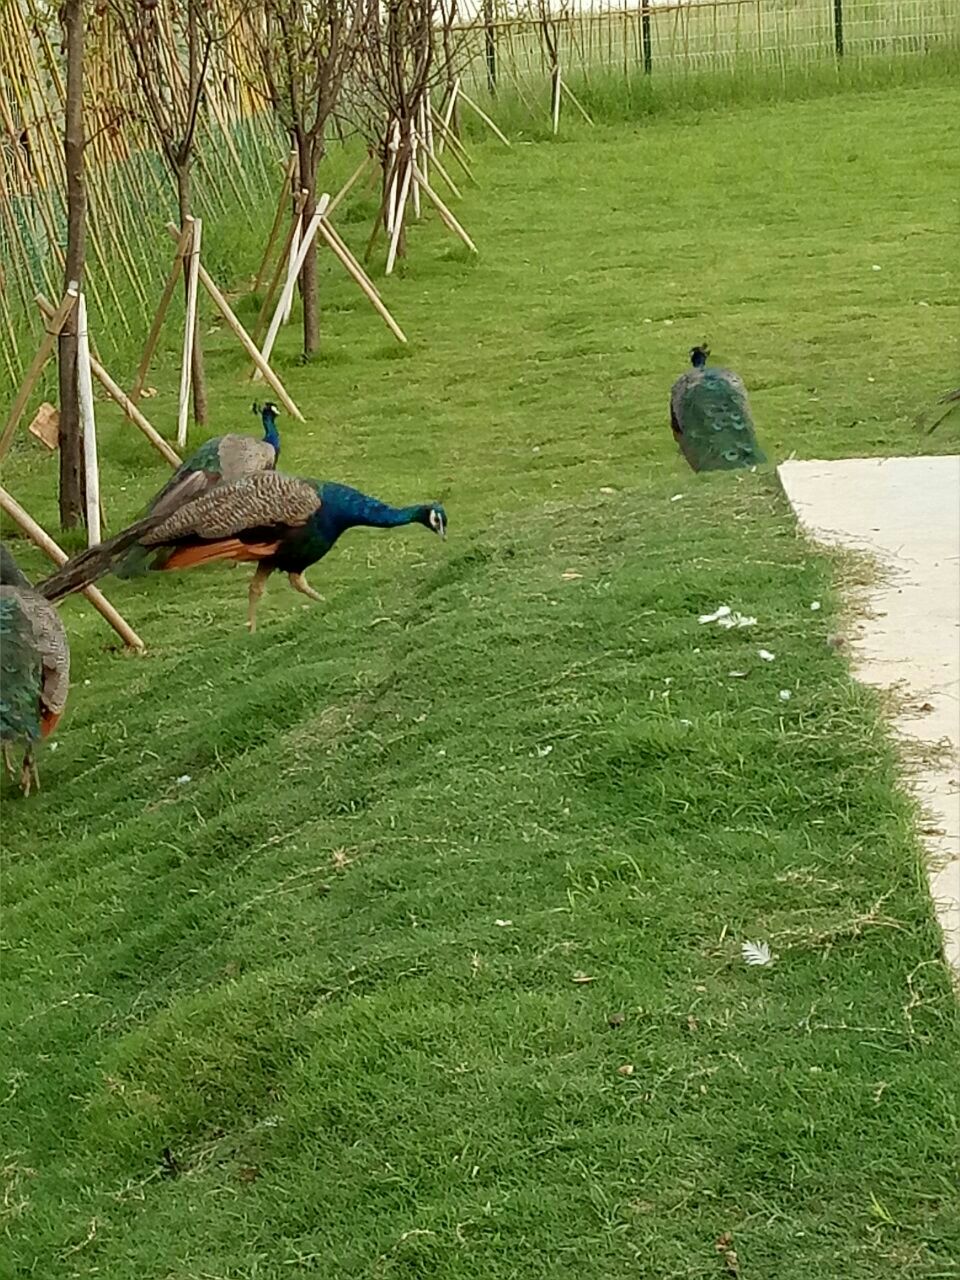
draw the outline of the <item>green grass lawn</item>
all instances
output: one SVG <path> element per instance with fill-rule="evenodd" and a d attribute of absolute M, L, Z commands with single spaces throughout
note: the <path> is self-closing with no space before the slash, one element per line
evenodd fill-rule
<path fill-rule="evenodd" d="M 834 565 L 803 542 L 772 474 L 695 477 L 678 457 L 668 428 L 668 388 L 701 338 L 744 375 L 771 459 L 958 449 L 954 423 L 921 437 L 913 417 L 957 381 L 956 164 L 943 133 L 959 95 L 940 86 L 577 131 L 564 142 L 476 150 L 480 183 L 457 208 L 482 250 L 472 263 L 432 219 L 412 233 L 409 263 L 382 291 L 414 341 L 401 352 L 346 281 L 326 267 L 323 358 L 301 367 L 291 327 L 277 361 L 309 422 L 282 422 L 285 469 L 354 483 L 392 501 L 442 499 L 451 519 L 445 545 L 422 529 L 351 533 L 310 576 L 328 603 L 310 605 L 275 578 L 252 638 L 243 631 L 248 570 L 220 569 L 105 586 L 150 646 L 145 658 L 123 656 L 83 599 L 67 603 L 76 685 L 38 796 L 24 802 L 4 789 L 2 1178 L 7 1277 L 143 1280 L 696 1278 L 730 1276 L 733 1247 L 743 1280 L 960 1276 L 960 1026 L 879 701 L 856 685 L 828 638 L 840 623 Z M 104 503 L 113 530 L 162 482 L 165 470 L 138 435 L 103 404 Z M 217 429 L 254 429 L 241 360 L 221 330 L 207 339 Z M 54 524 L 54 463 L 25 438 L 4 482 L 42 519 Z M 168 352 L 149 411 L 166 432 L 175 421 L 176 362 Z M 723 632 L 696 620 L 724 602 L 758 618 L 756 628 Z M 210 229 L 212 270 L 253 272 L 256 253 L 237 263 Z M 746 968 L 740 943 L 769 940 L 773 967 Z M 371 208 L 359 207 L 341 229 L 359 247 Z"/>

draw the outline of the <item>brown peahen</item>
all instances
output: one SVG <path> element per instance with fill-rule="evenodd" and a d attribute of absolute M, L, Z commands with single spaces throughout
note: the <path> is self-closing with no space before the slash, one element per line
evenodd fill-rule
<path fill-rule="evenodd" d="M 12 779 L 16 776 L 12 753 L 14 746 L 22 744 L 24 751 L 18 782 L 27 797 L 33 785 L 39 790 L 39 775 L 34 753 L 38 742 L 52 734 L 65 709 L 69 688 L 70 654 L 66 633 L 57 611 L 30 583 L 7 546 L 0 542 L 0 738 L 5 766 Z"/>
<path fill-rule="evenodd" d="M 264 432 L 262 441 L 244 434 L 234 433 L 208 439 L 180 465 L 164 486 L 151 501 L 146 513 L 151 513 L 162 503 L 168 510 L 176 501 L 179 490 L 188 497 L 221 484 L 228 484 L 252 474 L 275 469 L 280 450 L 280 440 L 277 425 L 278 407 L 270 401 L 261 406 L 255 403 L 252 412 L 260 414 Z"/>
<path fill-rule="evenodd" d="M 434 502 L 397 508 L 342 484 L 291 477 L 274 471 L 265 471 L 210 490 L 182 506 L 132 540 L 127 530 L 111 541 L 124 547 L 121 555 L 107 546 L 87 550 L 39 586 L 45 597 L 52 600 L 84 587 L 110 571 L 127 578 L 148 571 L 173 571 L 216 561 L 248 561 L 258 565 L 249 588 L 248 628 L 255 630 L 257 605 L 271 572 L 285 572 L 294 589 L 316 600 L 323 600 L 305 581 L 304 572 L 328 553 L 343 532 L 357 526 L 388 528 L 420 523 L 444 538 L 448 519 L 442 506 Z"/>
<path fill-rule="evenodd" d="M 737 374 L 728 369 L 707 367 L 708 347 L 701 344 L 690 351 L 692 368 L 675 380 L 671 393 L 671 421 L 674 438 L 692 469 L 697 471 L 751 467 L 767 461 L 757 442 L 745 386 Z"/>

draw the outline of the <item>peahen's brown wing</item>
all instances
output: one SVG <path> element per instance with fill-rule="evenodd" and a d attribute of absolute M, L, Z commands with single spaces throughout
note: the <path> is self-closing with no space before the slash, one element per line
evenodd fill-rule
<path fill-rule="evenodd" d="M 24 606 L 32 622 L 43 664 L 43 678 L 41 694 L 42 703 L 54 722 L 62 715 L 67 702 L 70 680 L 70 650 L 66 632 L 57 610 L 34 590 L 24 594 Z M 52 729 L 45 715 L 46 733 Z"/>
<path fill-rule="evenodd" d="M 70 650 L 66 632 L 57 610 L 35 590 L 16 588 L 16 595 L 20 609 L 32 628 L 34 646 L 42 665 L 40 689 L 41 715 L 41 731 L 44 736 L 50 733 L 64 711 L 68 699 L 70 670 Z"/>
<path fill-rule="evenodd" d="M 226 485 L 220 485 L 181 507 L 145 535 L 142 540 L 144 546 L 163 546 L 195 537 L 208 541 L 229 538 L 251 529 L 302 525 L 320 508 L 321 500 L 315 487 L 305 481 L 273 471 L 265 471 Z"/>
<path fill-rule="evenodd" d="M 223 437 L 220 442 L 221 484 L 230 484 L 246 476 L 274 469 L 276 461 L 276 451 L 273 446 L 265 441 L 259 441 L 249 436 L 238 434 L 230 434 Z"/>

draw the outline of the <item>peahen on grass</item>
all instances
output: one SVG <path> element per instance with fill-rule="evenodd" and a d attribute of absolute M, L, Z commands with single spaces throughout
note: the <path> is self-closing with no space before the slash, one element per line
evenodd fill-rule
<path fill-rule="evenodd" d="M 87 585 L 111 571 L 128 578 L 149 570 L 166 571 L 186 569 L 212 561 L 246 561 L 258 564 L 249 588 L 248 628 L 255 631 L 257 605 L 271 572 L 285 572 L 294 589 L 316 600 L 323 600 L 305 581 L 304 572 L 328 553 L 342 533 L 353 527 L 391 528 L 418 523 L 445 537 L 447 519 L 443 507 L 435 502 L 397 508 L 342 484 L 297 478 L 268 470 L 213 489 L 182 506 L 142 535 L 130 551 L 119 557 L 108 548 L 95 547 L 77 557 L 81 572 L 72 571 L 70 562 L 39 586 L 47 599 L 58 599 Z"/>
<path fill-rule="evenodd" d="M 270 401 L 261 406 L 255 403 L 252 411 L 261 415 L 264 434 L 262 441 L 245 434 L 233 433 L 208 439 L 191 455 L 185 459 L 150 503 L 146 513 L 153 513 L 161 503 L 169 510 L 181 492 L 186 499 L 220 484 L 228 484 L 252 474 L 275 469 L 280 451 L 280 439 L 277 425 L 278 407 Z"/>
<path fill-rule="evenodd" d="M 757 442 L 745 387 L 738 375 L 727 369 L 707 367 L 708 347 L 701 344 L 690 351 L 692 368 L 675 380 L 671 393 L 671 422 L 674 437 L 688 463 L 694 471 L 743 468 L 763 463 L 766 459 Z"/>
<path fill-rule="evenodd" d="M 37 743 L 52 734 L 65 708 L 69 687 L 70 652 L 66 634 L 58 613 L 48 601 L 32 587 L 7 546 L 0 542 L 0 738 L 5 766 L 12 779 L 16 775 L 12 755 L 13 747 L 20 744 L 25 748 L 18 781 L 26 797 L 34 785 L 39 789 L 39 775 L 34 754 Z"/>

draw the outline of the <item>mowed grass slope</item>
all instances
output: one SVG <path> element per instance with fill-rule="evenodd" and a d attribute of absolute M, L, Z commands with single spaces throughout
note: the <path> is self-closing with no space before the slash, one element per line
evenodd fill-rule
<path fill-rule="evenodd" d="M 878 709 L 827 642 L 839 621 L 832 565 L 801 540 L 772 475 L 694 477 L 678 459 L 668 430 L 667 389 L 701 338 L 745 376 L 771 458 L 957 449 L 949 421 L 931 441 L 915 432 L 914 414 L 956 379 L 955 187 L 941 135 L 958 95 L 938 87 L 578 133 L 566 143 L 477 152 L 482 185 L 457 206 L 483 252 L 474 265 L 431 223 L 412 232 L 409 265 L 383 292 L 414 340 L 401 354 L 339 276 L 326 281 L 324 358 L 301 368 L 291 329 L 278 360 L 309 424 L 283 423 L 286 469 L 355 483 L 392 501 L 442 498 L 452 520 L 446 545 L 421 529 L 352 533 L 310 576 L 329 603 L 314 607 L 275 579 L 253 638 L 243 632 L 247 569 L 108 585 L 108 592 L 150 643 L 146 658 L 120 656 L 82 599 L 64 608 L 74 642 L 75 691 L 54 752 L 42 756 L 44 790 L 25 804 L 4 790 L 3 1007 L 11 1053 L 4 1071 L 3 1212 L 11 1276 L 170 1280 L 312 1277 L 718 1277 L 733 1246 L 744 1278 L 958 1276 L 959 1029 L 911 825 Z M 103 407 L 105 500 L 113 528 L 164 478 L 138 439 Z M 247 428 L 250 393 L 233 347 L 208 338 L 216 429 Z M 8 483 L 37 514 L 51 517 L 52 464 L 25 444 L 8 468 Z M 696 620 L 723 602 L 758 618 L 757 627 L 723 633 Z M 152 416 L 167 429 L 175 416 L 176 370 L 168 358 Z M 744 939 L 769 940 L 775 965 L 750 970 L 738 954 Z M 363 209 L 343 229 L 360 245 Z"/>

